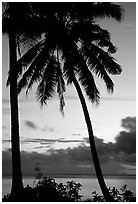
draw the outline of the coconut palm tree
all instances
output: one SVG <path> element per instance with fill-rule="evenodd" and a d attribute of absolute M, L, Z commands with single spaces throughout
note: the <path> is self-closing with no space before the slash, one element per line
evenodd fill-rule
<path fill-rule="evenodd" d="M 66 79 L 68 84 L 73 83 L 76 89 L 83 109 L 85 120 L 87 125 L 90 143 L 91 151 L 95 168 L 95 169 L 99 184 L 106 201 L 113 201 L 113 199 L 110 195 L 103 177 L 94 141 L 94 136 L 90 119 L 85 100 L 80 87 L 79 83 L 81 84 L 90 102 L 95 103 L 93 102 L 99 103 L 100 97 L 100 93 L 96 86 L 93 75 L 95 74 L 103 79 L 106 85 L 108 92 L 113 92 L 114 84 L 108 74 L 121 74 L 121 66 L 116 62 L 112 56 L 116 51 L 116 47 L 112 44 L 110 34 L 107 30 L 101 28 L 94 20 L 97 17 L 111 17 L 119 21 L 122 19 L 122 11 L 119 5 L 108 3 L 33 3 L 33 9 L 41 15 L 43 16 L 45 29 L 43 37 L 41 41 L 30 49 L 17 63 L 18 75 L 23 77 L 19 80 L 18 87 L 19 93 L 23 88 L 27 88 L 26 94 L 29 91 L 35 82 L 39 82 L 36 94 L 42 105 L 47 103 L 55 93 L 57 86 L 57 91 L 59 94 L 61 112 L 63 112 L 64 102 L 64 98 L 65 84 L 64 79 Z M 27 69 L 23 74 L 23 68 Z"/>
<path fill-rule="evenodd" d="M 13 197 L 17 198 L 17 195 L 19 195 L 23 188 L 22 174 L 21 167 L 20 148 L 19 125 L 18 101 L 17 86 L 17 73 L 18 73 L 16 68 L 15 65 L 20 54 L 21 54 L 20 49 L 21 44 L 25 50 L 26 45 L 28 47 L 32 40 L 36 39 L 39 35 L 34 23 L 36 26 L 38 19 L 37 17 L 37 21 L 33 14 L 31 9 L 31 5 L 28 3 L 16 3 L 14 2 L 10 3 L 6 3 L 6 1 L 3 5 L 2 28 L 3 33 L 8 35 L 9 41 L 9 68 L 10 66 L 8 84 L 10 84 L 10 95 L 11 117 L 11 139 L 12 161 L 12 186 L 11 193 Z"/>

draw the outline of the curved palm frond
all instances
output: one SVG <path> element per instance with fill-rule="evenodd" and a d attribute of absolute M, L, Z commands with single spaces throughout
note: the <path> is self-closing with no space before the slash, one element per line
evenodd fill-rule
<path fill-rule="evenodd" d="M 93 77 L 91 72 L 89 70 L 87 66 L 84 62 L 85 61 L 81 60 L 81 67 L 79 67 L 78 78 L 85 91 L 87 96 L 89 100 L 93 103 L 99 104 L 100 96 L 100 94 L 97 88 Z"/>
<path fill-rule="evenodd" d="M 20 58 L 17 62 L 15 66 L 15 67 L 17 70 L 17 78 L 19 78 L 22 74 L 23 70 L 27 68 L 28 65 L 29 67 L 29 63 L 30 65 L 42 50 L 45 44 L 45 41 L 43 40 L 41 41 L 35 45 L 21 57 Z M 9 69 L 9 73 L 7 81 L 6 86 L 9 86 L 10 82 L 10 71 Z"/>
<path fill-rule="evenodd" d="M 37 82 L 41 76 L 41 72 L 43 72 L 43 68 L 44 68 L 47 62 L 47 59 L 48 61 L 51 57 L 50 55 L 52 54 L 53 56 L 53 52 L 54 50 L 56 45 L 53 43 L 55 43 L 54 38 L 52 42 L 50 39 L 50 42 L 48 38 L 45 46 L 42 52 L 41 51 L 39 57 L 37 57 L 37 58 L 34 65 L 33 65 L 35 68 L 34 72 L 27 87 L 27 89 L 26 93 L 28 93 L 29 89 L 31 89 L 32 86 L 34 82 Z"/>
<path fill-rule="evenodd" d="M 106 85 L 107 89 L 107 91 L 112 93 L 113 92 L 114 84 L 113 82 L 107 73 L 105 69 L 105 67 L 98 58 L 93 51 L 93 53 L 92 53 L 87 46 L 83 45 L 81 48 L 81 53 L 82 51 L 83 55 L 86 59 L 88 66 L 90 69 L 91 70 L 99 77 L 101 77 L 104 81 Z"/>
<path fill-rule="evenodd" d="M 94 44 L 89 42 L 85 42 L 85 45 L 82 41 L 82 50 L 84 54 L 85 55 L 90 58 L 90 56 L 94 55 L 97 59 L 101 63 L 108 73 L 113 75 L 120 74 L 122 71 L 121 67 L 115 60 L 108 52 L 109 51 L 105 51 L 101 48 Z"/>
<path fill-rule="evenodd" d="M 96 102 L 94 103 L 98 104 L 100 99 L 100 94 L 96 86 L 93 76 L 88 67 L 86 63 L 86 62 L 81 54 L 81 53 L 78 52 L 78 57 L 77 61 L 78 59 L 77 66 L 77 72 L 78 78 L 85 91 L 87 96 L 89 100 L 93 103 Z"/>
<path fill-rule="evenodd" d="M 29 67 L 27 71 L 25 72 L 23 76 L 19 81 L 18 86 L 18 88 L 19 94 L 22 89 L 23 88 L 27 87 L 26 94 L 28 93 L 29 89 L 31 89 L 32 85 L 36 82 L 38 81 L 41 76 L 42 71 L 43 73 L 43 68 L 44 68 L 47 62 L 50 58 L 50 54 L 52 53 L 55 48 L 55 43 L 54 39 L 52 39 L 51 40 L 51 36 L 47 36 L 47 39 L 44 41 L 43 46 L 44 46 L 43 48 L 32 62 Z M 52 42 L 50 41 L 52 40 Z"/>
<path fill-rule="evenodd" d="M 76 38 L 78 39 L 80 38 L 84 40 L 84 39 L 91 40 L 89 41 L 97 40 L 103 38 L 106 40 L 110 41 L 110 34 L 107 30 L 103 29 L 97 24 L 94 22 L 89 21 L 85 22 L 75 22 L 72 26 L 70 33 L 70 35 L 72 38 Z"/>
<path fill-rule="evenodd" d="M 64 77 L 65 77 L 67 81 L 67 85 L 72 83 L 72 79 L 74 72 L 76 69 L 75 67 L 71 62 L 72 59 L 68 56 L 68 59 L 67 57 L 64 63 L 63 69 L 64 71 L 63 70 Z"/>
<path fill-rule="evenodd" d="M 28 69 L 25 72 L 20 80 L 19 79 L 18 86 L 18 93 L 20 93 L 23 87 L 24 89 L 27 86 L 28 87 L 26 93 L 28 92 L 29 88 L 31 88 L 31 87 L 36 80 L 38 80 L 38 79 L 40 76 L 40 68 L 43 69 L 43 66 L 44 68 L 46 62 L 45 55 L 45 46 L 44 48 L 32 62 Z M 30 83 L 29 81 L 30 79 Z"/>
<path fill-rule="evenodd" d="M 75 65 L 76 65 L 75 53 L 72 45 L 70 37 L 67 32 L 64 36 L 64 37 L 61 44 L 60 43 L 60 47 L 62 54 L 62 59 L 64 63 L 63 64 L 63 75 L 66 79 L 67 81 L 67 85 L 72 83 L 72 79 L 75 71 L 76 71 Z"/>
<path fill-rule="evenodd" d="M 97 45 L 103 48 L 104 47 L 108 48 L 108 52 L 112 54 L 113 54 L 117 51 L 116 47 L 112 44 L 111 39 L 111 37 L 109 31 L 106 30 L 101 28 L 98 24 L 93 23 L 89 21 L 87 22 L 78 22 L 73 24 L 70 34 L 70 37 L 76 42 L 92 42 Z"/>
<path fill-rule="evenodd" d="M 42 106 L 44 103 L 47 104 L 47 101 L 50 100 L 55 92 L 56 88 L 57 80 L 57 70 L 59 65 L 57 61 L 54 57 L 52 57 L 47 64 L 46 68 L 45 66 L 45 72 L 44 70 L 42 77 L 41 75 L 41 80 L 38 86 L 36 96 L 37 94 L 37 100 L 39 100 Z"/>
<path fill-rule="evenodd" d="M 108 2 L 99 2 L 95 4 L 94 4 L 91 11 L 94 17 L 106 18 L 105 17 L 113 18 L 118 21 L 121 21 L 123 19 L 123 15 L 124 11 L 121 6 L 114 3 Z"/>
<path fill-rule="evenodd" d="M 100 61 L 103 65 L 109 74 L 116 75 L 116 74 L 120 74 L 122 71 L 121 67 L 110 54 L 106 51 L 105 51 L 99 47 L 95 45 L 92 42 L 90 48 L 90 49 L 92 53 L 96 53 L 95 54 Z"/>
<path fill-rule="evenodd" d="M 70 80 L 71 76 L 67 76 L 72 72 L 72 78 L 75 73 L 77 75 L 79 80 L 85 91 L 88 98 L 91 102 L 96 102 L 97 104 L 99 103 L 100 95 L 100 94 L 97 88 L 93 77 L 91 72 L 90 72 L 86 63 L 86 62 L 81 54 L 78 50 L 75 43 L 72 43 L 73 51 L 73 53 L 71 57 L 72 58 L 74 62 L 71 65 L 69 61 L 67 61 L 65 62 L 69 65 L 67 66 L 66 67 L 65 74 Z M 73 66 L 73 71 L 72 69 Z M 69 58 L 68 60 L 70 60 Z"/>
<path fill-rule="evenodd" d="M 31 64 L 35 57 L 36 58 L 38 55 L 43 49 L 45 45 L 45 39 L 44 39 L 42 40 L 35 45 L 31 48 L 17 61 L 18 73 L 18 77 L 21 75 L 23 70 L 21 69 L 25 67 L 26 69 L 28 65 Z"/>
<path fill-rule="evenodd" d="M 82 2 L 76 3 L 75 1 L 74 11 L 75 15 L 73 16 L 75 17 L 81 21 L 83 21 L 88 20 L 86 19 L 92 20 L 99 17 L 102 18 L 108 17 L 109 18 L 113 18 L 118 21 L 121 21 L 123 17 L 123 10 L 120 5 L 114 4 L 115 3 L 105 2 L 97 2 L 99 3 L 91 2 Z"/>
<path fill-rule="evenodd" d="M 65 90 L 66 92 L 65 84 L 62 71 L 61 68 L 61 66 L 58 60 L 57 78 L 57 93 L 59 94 L 60 106 L 60 110 L 62 114 L 63 115 L 64 115 L 64 111 L 63 110 L 65 105 L 64 94 Z"/>

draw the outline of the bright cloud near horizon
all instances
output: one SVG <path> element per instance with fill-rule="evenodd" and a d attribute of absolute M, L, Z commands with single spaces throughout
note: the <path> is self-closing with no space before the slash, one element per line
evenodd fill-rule
<path fill-rule="evenodd" d="M 123 20 L 120 24 L 114 20 L 108 19 L 97 20 L 100 25 L 111 33 L 111 38 L 113 42 L 118 49 L 117 53 L 114 56 L 117 61 L 121 66 L 123 70 L 122 75 L 111 76 L 115 84 L 114 93 L 109 95 L 106 91 L 106 89 L 102 80 L 97 80 L 97 84 L 101 93 L 101 103 L 96 107 L 86 100 L 94 131 L 95 136 L 102 139 L 106 142 L 114 142 L 116 137 L 123 128 L 121 126 L 121 121 L 123 118 L 136 116 L 136 46 L 136 3 L 129 2 L 125 3 L 119 3 L 125 8 L 125 15 Z M 76 147 L 81 144 L 84 138 L 88 137 L 88 135 L 83 113 L 77 94 L 73 85 L 72 86 L 68 86 L 65 95 L 66 104 L 65 111 L 65 115 L 64 119 L 59 111 L 59 101 L 56 95 L 49 103 L 48 106 L 41 107 L 35 97 L 35 92 L 34 88 L 29 94 L 27 99 L 23 90 L 19 100 L 20 124 L 21 150 L 25 151 L 34 152 L 32 151 L 44 152 L 50 148 L 58 149 L 72 147 L 70 148 Z M 9 93 L 9 88 L 6 88 L 6 82 L 8 70 L 8 40 L 6 36 L 2 36 L 3 43 L 2 48 L 3 55 L 2 58 L 2 97 L 3 101 L 2 106 L 2 124 L 3 128 L 2 132 L 3 144 L 3 150 L 10 147 L 10 116 Z M 58 141 L 53 144 L 52 140 Z M 46 143 L 45 139 L 50 139 Z M 41 142 L 40 144 L 39 138 Z"/>

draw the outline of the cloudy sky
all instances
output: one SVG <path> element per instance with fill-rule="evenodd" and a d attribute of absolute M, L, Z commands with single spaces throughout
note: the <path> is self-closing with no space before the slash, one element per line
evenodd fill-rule
<path fill-rule="evenodd" d="M 86 100 L 94 130 L 95 139 L 98 146 L 99 156 L 105 173 L 118 173 L 123 172 L 134 173 L 135 169 L 135 160 L 136 122 L 136 47 L 136 7 L 135 3 L 120 3 L 126 11 L 122 23 L 118 23 L 111 19 L 97 20 L 100 25 L 111 33 L 113 43 L 117 46 L 118 50 L 114 56 L 119 64 L 121 64 L 123 71 L 121 75 L 112 77 L 115 84 L 115 89 L 113 94 L 109 95 L 106 91 L 104 84 L 101 80 L 96 81 L 101 93 L 101 103 L 96 107 Z M 63 118 L 59 110 L 59 103 L 57 95 L 50 101 L 48 105 L 42 108 L 35 98 L 35 89 L 32 90 L 26 99 L 24 91 L 19 98 L 20 124 L 20 130 L 22 157 L 23 166 L 25 173 L 31 172 L 38 160 L 44 170 L 46 169 L 50 172 L 56 173 L 54 165 L 57 165 L 56 160 L 60 163 L 56 168 L 57 172 L 64 172 L 71 173 L 72 171 L 76 173 L 91 173 L 91 156 L 89 151 L 88 136 L 84 118 L 80 103 L 78 99 L 77 94 L 73 86 L 68 86 L 65 95 L 66 104 L 65 111 L 65 117 Z M 5 86 L 7 77 L 8 67 L 8 40 L 6 36 L 2 36 L 2 120 L 2 137 L 3 141 L 2 145 L 3 151 L 3 167 L 5 172 L 9 173 L 11 157 L 10 146 L 10 117 L 9 94 L 9 89 Z M 126 149 L 124 144 L 128 147 Z"/>

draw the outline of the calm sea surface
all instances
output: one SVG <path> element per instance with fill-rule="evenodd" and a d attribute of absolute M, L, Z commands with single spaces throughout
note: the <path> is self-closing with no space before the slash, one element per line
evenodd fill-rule
<path fill-rule="evenodd" d="M 57 183 L 61 183 L 66 184 L 68 180 L 69 181 L 73 180 L 77 183 L 81 183 L 82 185 L 80 193 L 81 196 L 82 194 L 84 199 L 89 198 L 91 198 L 92 192 L 95 191 L 99 194 L 101 194 L 101 193 L 97 180 L 94 176 L 88 177 L 88 176 L 86 177 L 76 177 L 78 178 L 73 177 L 67 178 L 68 177 L 62 178 L 56 178 L 54 177 Z M 127 188 L 135 193 L 136 193 L 136 177 L 134 176 L 106 176 L 105 179 L 106 182 L 108 187 L 115 187 L 119 190 L 121 186 L 125 184 L 127 184 Z M 2 180 L 2 193 L 3 195 L 8 193 L 10 192 L 11 184 L 11 178 L 7 177 L 4 177 Z M 34 182 L 34 177 L 25 177 L 24 180 L 24 186 L 26 186 L 28 184 L 33 187 L 34 185 L 33 180 Z"/>

